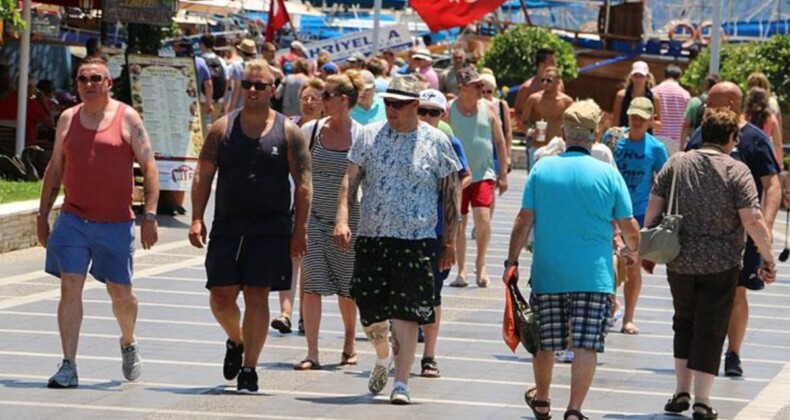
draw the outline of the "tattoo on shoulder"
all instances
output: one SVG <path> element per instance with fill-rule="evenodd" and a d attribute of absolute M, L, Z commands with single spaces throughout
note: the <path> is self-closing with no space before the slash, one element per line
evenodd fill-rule
<path fill-rule="evenodd" d="M 134 132 L 134 138 L 137 142 L 142 144 L 146 143 L 147 139 L 147 134 L 143 124 L 141 123 L 135 127 Z"/>

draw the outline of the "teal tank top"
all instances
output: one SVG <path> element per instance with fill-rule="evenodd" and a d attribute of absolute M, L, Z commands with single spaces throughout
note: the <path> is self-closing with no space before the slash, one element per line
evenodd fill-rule
<path fill-rule="evenodd" d="M 496 173 L 494 169 L 494 154 L 492 132 L 488 106 L 480 99 L 477 106 L 478 112 L 473 116 L 464 116 L 458 108 L 458 101 L 454 101 L 450 110 L 450 124 L 455 136 L 459 138 L 464 148 L 472 176 L 472 183 L 487 180 L 496 180 Z"/>

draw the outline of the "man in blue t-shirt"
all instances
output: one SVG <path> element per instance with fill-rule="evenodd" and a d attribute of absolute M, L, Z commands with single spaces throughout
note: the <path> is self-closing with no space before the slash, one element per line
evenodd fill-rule
<path fill-rule="evenodd" d="M 532 360 L 536 387 L 527 391 L 525 397 L 536 418 L 548 418 L 550 397 L 549 393 L 555 352 L 571 348 L 575 355 L 571 381 L 573 385 L 569 404 L 564 418 L 582 419 L 581 406 L 592 383 L 598 352 L 604 352 L 604 340 L 614 284 L 612 245 L 614 233 L 612 222 L 616 221 L 622 230 L 626 246 L 624 255 L 635 261 L 639 246 L 639 227 L 632 215 L 632 208 L 625 182 L 616 169 L 590 155 L 601 113 L 594 100 L 576 102 L 563 112 L 563 130 L 568 151 L 559 155 L 542 158 L 530 171 L 525 189 L 522 207 L 513 227 L 503 279 L 508 283 L 507 272 L 510 267 L 518 266 L 518 257 L 534 225 L 535 243 L 531 270 L 532 302 L 540 327 L 540 349 Z"/>
<path fill-rule="evenodd" d="M 644 219 L 654 178 L 669 158 L 665 144 L 647 132 L 650 127 L 654 114 L 654 105 L 650 99 L 643 97 L 633 99 L 627 111 L 629 126 L 623 137 L 617 141 L 613 153 L 618 168 L 627 185 L 633 209 L 634 217 L 642 228 Z M 634 323 L 635 310 L 641 289 L 642 282 L 640 266 L 634 265 L 626 271 L 628 281 L 624 285 L 625 308 L 621 332 L 628 334 L 638 334 L 639 330 Z"/>
<path fill-rule="evenodd" d="M 762 203 L 762 210 L 768 230 L 773 231 L 773 223 L 779 208 L 782 193 L 778 174 L 782 171 L 774 155 L 771 139 L 757 127 L 741 118 L 737 144 L 731 153 L 732 157 L 746 164 L 751 172 Z M 724 375 L 740 377 L 743 373 L 740 361 L 740 352 L 748 322 L 748 306 L 746 290 L 760 290 L 764 288 L 764 283 L 757 274 L 762 262 L 754 242 L 748 237 L 742 266 L 728 330 L 728 347 L 725 357 Z M 742 92 L 738 86 L 730 82 L 722 82 L 713 86 L 709 91 L 706 104 L 708 108 L 728 108 L 739 114 L 742 97 Z M 697 149 L 702 146 L 701 130 L 697 129 L 692 135 L 685 150 Z"/>

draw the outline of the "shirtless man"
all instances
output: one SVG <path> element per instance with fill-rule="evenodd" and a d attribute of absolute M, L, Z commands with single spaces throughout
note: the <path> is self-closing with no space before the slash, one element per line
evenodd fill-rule
<path fill-rule="evenodd" d="M 537 68 L 536 74 L 521 85 L 517 94 L 514 107 L 517 118 L 520 122 L 528 98 L 535 93 L 542 91 L 544 87 L 541 81 L 545 74 L 548 68 L 557 66 L 554 50 L 547 48 L 540 48 L 536 54 L 535 60 Z M 560 92 L 564 92 L 564 85 L 561 79 L 558 84 L 558 88 Z M 522 127 L 524 130 L 528 127 Z"/>
<path fill-rule="evenodd" d="M 544 120 L 548 123 L 545 140 L 541 142 L 535 142 L 534 147 L 540 147 L 546 145 L 553 137 L 562 137 L 562 117 L 565 110 L 574 102 L 571 97 L 561 92 L 559 88 L 560 75 L 557 67 L 548 67 L 541 81 L 545 90 L 533 94 L 528 98 L 523 112 L 521 121 L 522 127 L 526 127 L 533 126 L 536 121 Z"/>

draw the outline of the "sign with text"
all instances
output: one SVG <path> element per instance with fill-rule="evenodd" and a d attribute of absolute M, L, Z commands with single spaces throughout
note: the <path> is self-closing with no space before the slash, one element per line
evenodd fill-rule
<path fill-rule="evenodd" d="M 133 107 L 141 116 L 150 137 L 160 175 L 160 189 L 170 191 L 186 191 L 190 189 L 195 166 L 203 143 L 203 134 L 200 104 L 198 100 L 197 79 L 194 59 L 185 57 L 158 57 L 138 55 L 128 55 L 128 65 Z"/>
<path fill-rule="evenodd" d="M 373 46 L 373 30 L 357 32 L 340 37 L 314 42 L 306 43 L 305 47 L 309 59 L 316 59 L 322 50 L 328 52 L 332 57 L 333 61 L 338 62 L 343 62 L 355 52 L 360 52 L 366 55 L 371 55 Z M 406 50 L 414 45 L 411 37 L 411 33 L 405 25 L 393 25 L 380 28 L 379 43 L 378 48 L 381 50 L 391 49 L 394 51 Z M 289 52 L 289 49 L 279 50 L 277 55 L 283 55 Z"/>
<path fill-rule="evenodd" d="M 115 22 L 130 23 L 143 23 L 153 25 L 168 26 L 172 25 L 173 19 L 173 11 L 174 3 L 178 0 L 104 0 L 103 15 L 103 20 L 114 24 Z"/>
<path fill-rule="evenodd" d="M 58 39 L 60 35 L 60 27 L 61 19 L 59 15 L 55 13 L 39 13 L 31 16 L 31 33 L 44 38 L 51 38 Z"/>

